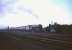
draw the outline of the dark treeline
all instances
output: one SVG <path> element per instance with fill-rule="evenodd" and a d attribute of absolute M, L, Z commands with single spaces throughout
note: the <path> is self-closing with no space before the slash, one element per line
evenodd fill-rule
<path fill-rule="evenodd" d="M 56 27 L 56 31 L 59 32 L 72 32 L 72 25 L 61 25 L 57 24 Z"/>
<path fill-rule="evenodd" d="M 53 26 L 57 33 L 58 32 L 72 32 L 72 24 L 70 25 L 65 24 L 63 25 L 55 23 L 54 24 Z M 51 26 L 47 26 L 45 29 L 47 30 L 45 31 L 49 31 L 50 30 L 49 27 Z"/>

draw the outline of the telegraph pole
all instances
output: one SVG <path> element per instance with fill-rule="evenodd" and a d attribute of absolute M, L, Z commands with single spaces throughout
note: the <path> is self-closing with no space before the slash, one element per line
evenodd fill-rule
<path fill-rule="evenodd" d="M 8 33 L 9 31 L 9 25 L 8 27 Z"/>

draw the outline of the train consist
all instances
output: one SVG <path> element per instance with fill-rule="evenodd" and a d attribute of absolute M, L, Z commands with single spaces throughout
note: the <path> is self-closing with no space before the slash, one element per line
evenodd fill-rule
<path fill-rule="evenodd" d="M 5 31 L 10 32 L 55 32 L 55 26 L 50 24 L 48 27 L 44 27 L 44 29 L 41 24 L 37 25 L 30 25 L 17 27 L 10 27 L 12 28 L 8 27 L 5 29 L 0 30 L 0 31 L 4 31 L 7 32 Z"/>

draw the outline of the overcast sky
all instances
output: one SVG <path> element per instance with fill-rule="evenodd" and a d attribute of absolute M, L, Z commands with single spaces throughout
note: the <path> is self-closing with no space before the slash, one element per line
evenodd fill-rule
<path fill-rule="evenodd" d="M 19 26 L 33 24 L 43 24 L 41 25 L 46 26 L 50 23 L 52 22 L 50 21 L 58 22 L 56 23 L 63 24 L 72 24 L 72 0 L 0 0 L 0 25 L 2 25 L 9 26 L 7 25 L 12 26 Z"/>

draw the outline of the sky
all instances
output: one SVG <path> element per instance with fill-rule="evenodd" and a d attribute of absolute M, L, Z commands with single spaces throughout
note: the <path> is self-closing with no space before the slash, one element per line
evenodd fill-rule
<path fill-rule="evenodd" d="M 43 26 L 44 27 L 48 25 L 50 25 L 48 24 L 52 22 L 50 21 L 56 22 L 60 24 L 72 24 L 72 0 L 0 0 L 0 26 L 4 26 L 2 25 L 7 26 L 8 26 L 8 25 L 12 27 L 21 26 L 29 25 L 34 24 L 42 24 Z"/>

